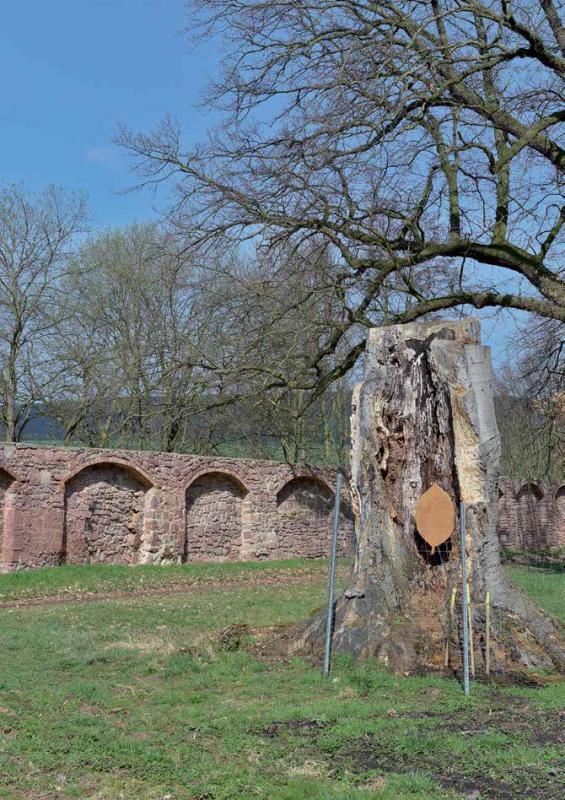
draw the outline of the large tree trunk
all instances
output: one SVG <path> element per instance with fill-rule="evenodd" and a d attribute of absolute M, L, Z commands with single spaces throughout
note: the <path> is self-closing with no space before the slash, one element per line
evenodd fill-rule
<path fill-rule="evenodd" d="M 379 328 L 370 332 L 364 381 L 354 391 L 352 425 L 351 485 L 356 516 L 357 552 L 351 584 L 335 605 L 334 647 L 360 658 L 375 656 L 402 672 L 443 665 L 447 638 L 450 642 L 450 665 L 456 669 L 461 663 L 461 585 L 459 519 L 451 538 L 433 552 L 415 529 L 415 507 L 420 497 L 435 483 L 448 493 L 458 509 L 461 500 L 467 505 L 466 547 L 471 598 L 476 663 L 480 670 L 485 656 L 485 595 L 489 590 L 492 606 L 492 638 L 491 661 L 494 669 L 510 670 L 520 666 L 563 667 L 564 657 L 557 624 L 504 578 L 496 530 L 500 441 L 494 412 L 489 348 L 481 346 L 478 320 L 446 321 Z M 298 649 L 318 648 L 323 636 L 323 614 L 313 619 L 294 642 Z M 453 587 L 457 589 L 457 605 L 450 623 L 449 603 Z"/>

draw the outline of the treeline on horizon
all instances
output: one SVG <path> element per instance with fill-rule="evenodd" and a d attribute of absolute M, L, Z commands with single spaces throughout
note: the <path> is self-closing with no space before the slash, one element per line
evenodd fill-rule
<path fill-rule="evenodd" d="M 330 341 L 342 322 L 344 304 L 334 281 L 335 265 L 330 251 L 314 239 L 300 248 L 189 249 L 175 230 L 149 222 L 87 235 L 85 198 L 53 187 L 35 195 L 13 185 L 0 195 L 0 422 L 5 441 L 50 441 L 70 446 L 141 449 L 273 459 L 314 464 L 348 465 L 351 390 L 362 371 L 362 355 L 348 370 L 334 369 L 341 356 Z M 556 379 L 555 358 L 560 359 L 559 326 L 538 319 L 517 338 L 511 364 L 496 378 L 496 402 L 503 443 L 502 475 L 559 481 L 563 476 L 563 394 Z M 367 327 L 351 325 L 342 350 L 361 349 Z M 385 309 L 375 325 L 387 322 Z"/>
<path fill-rule="evenodd" d="M 63 423 L 50 415 L 48 408 L 39 405 L 32 409 L 20 438 L 21 443 L 48 444 L 76 447 L 84 446 L 117 449 L 168 451 L 198 455 L 216 455 L 235 458 L 266 459 L 294 463 L 301 462 L 315 466 L 348 466 L 349 452 L 349 430 L 351 391 L 346 386 L 328 390 L 325 397 L 311 406 L 305 416 L 302 429 L 294 427 L 287 416 L 281 415 L 278 425 L 258 425 L 246 403 L 235 403 L 228 414 L 195 414 L 176 441 L 168 446 L 163 437 L 165 426 L 157 411 L 150 415 L 151 423 L 145 430 L 132 431 L 120 423 L 123 419 L 117 411 L 112 435 L 98 437 L 92 434 L 100 428 L 95 418 L 85 421 L 82 426 L 91 433 L 65 439 Z M 565 479 L 565 471 L 556 436 L 553 442 L 546 418 L 526 399 L 504 393 L 495 396 L 495 404 L 502 440 L 501 475 L 510 478 L 557 481 Z M 159 407 L 158 397 L 154 404 Z"/>

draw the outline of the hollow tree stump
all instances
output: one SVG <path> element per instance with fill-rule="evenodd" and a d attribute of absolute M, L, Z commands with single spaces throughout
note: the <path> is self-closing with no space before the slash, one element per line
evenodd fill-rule
<path fill-rule="evenodd" d="M 442 665 L 447 637 L 451 639 L 452 666 L 460 659 L 460 623 L 449 626 L 449 605 L 453 587 L 457 587 L 458 609 L 461 601 L 459 501 L 467 503 L 467 554 L 475 636 L 475 658 L 479 667 L 484 663 L 484 601 L 489 590 L 491 602 L 491 668 L 510 670 L 524 666 L 563 667 L 564 654 L 558 625 L 504 578 L 496 529 L 500 440 L 494 411 L 490 349 L 480 344 L 480 326 L 476 319 L 383 327 L 370 331 L 364 379 L 354 390 L 352 417 L 351 486 L 356 517 L 357 553 L 350 585 L 335 605 L 334 649 L 348 652 L 359 658 L 374 656 L 401 672 Z M 455 531 L 449 540 L 432 551 L 416 529 L 415 510 L 418 499 L 435 483 L 451 497 L 457 509 Z M 298 634 L 291 649 L 295 651 L 318 649 L 323 639 L 323 614 L 315 616 Z"/>

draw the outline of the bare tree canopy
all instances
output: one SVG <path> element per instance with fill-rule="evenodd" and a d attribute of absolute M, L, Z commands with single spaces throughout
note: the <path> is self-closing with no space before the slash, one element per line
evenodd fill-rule
<path fill-rule="evenodd" d="M 508 364 L 501 370 L 496 387 L 497 414 L 502 438 L 502 471 L 505 476 L 559 481 L 563 477 L 565 464 L 565 333 L 559 321 L 533 317 L 521 331 L 517 330 L 509 351 Z"/>
<path fill-rule="evenodd" d="M 226 44 L 220 77 L 208 89 L 204 104 L 224 110 L 225 120 L 202 145 L 188 152 L 183 146 L 181 128 L 169 118 L 152 134 L 136 134 L 123 130 L 117 139 L 136 155 L 143 182 L 177 179 L 178 199 L 173 219 L 196 245 L 227 237 L 242 240 L 254 238 L 271 247 L 290 242 L 296 246 L 316 236 L 340 255 L 335 281 L 347 313 L 331 327 L 311 367 L 344 373 L 365 346 L 359 341 L 336 365 L 331 357 L 350 328 L 411 321 L 427 314 L 463 305 L 521 309 L 565 321 L 565 291 L 562 265 L 564 208 L 562 196 L 565 47 L 565 30 L 555 0 L 384 0 L 195 0 L 189 3 L 192 35 L 222 35 Z"/>
<path fill-rule="evenodd" d="M 69 442 L 78 437 L 94 446 L 98 444 L 105 446 L 117 441 L 171 450 L 190 439 L 189 429 L 196 416 L 200 421 L 203 412 L 228 401 L 219 396 L 226 370 L 222 360 L 224 345 L 221 335 L 224 308 L 217 301 L 208 274 L 176 251 L 168 235 L 153 224 L 138 225 L 102 232 L 86 241 L 73 257 L 64 287 L 65 318 L 58 326 L 52 345 L 53 358 L 64 367 L 65 378 L 54 401 L 48 404 L 49 413 L 63 425 L 65 441 Z M 198 433 L 204 439 L 204 429 L 201 421 Z"/>
<path fill-rule="evenodd" d="M 270 251 L 246 252 L 236 246 L 193 256 L 169 229 L 150 222 L 83 235 L 84 203 L 81 197 L 53 187 L 35 195 L 13 185 L 0 192 L 0 430 L 8 440 L 60 438 L 67 444 L 145 448 L 267 458 L 315 464 L 348 463 L 349 420 L 352 379 L 360 377 L 360 367 L 321 390 L 312 366 L 328 335 L 347 315 L 335 281 L 341 265 L 323 240 L 313 239 L 296 250 L 291 243 Z M 531 316 L 529 323 L 517 328 L 496 388 L 503 443 L 503 471 L 510 476 L 557 480 L 563 476 L 563 326 L 560 321 Z M 362 339 L 354 325 L 342 337 L 332 356 L 336 366 Z"/>
<path fill-rule="evenodd" d="M 0 194 L 0 422 L 4 428 L 7 442 L 19 439 L 30 417 L 35 403 L 59 389 L 60 364 L 53 362 L 48 342 L 65 314 L 64 306 L 58 303 L 63 277 L 68 269 L 69 255 L 76 236 L 85 224 L 86 210 L 84 197 L 53 186 L 34 194 L 17 185 L 5 187 Z"/>

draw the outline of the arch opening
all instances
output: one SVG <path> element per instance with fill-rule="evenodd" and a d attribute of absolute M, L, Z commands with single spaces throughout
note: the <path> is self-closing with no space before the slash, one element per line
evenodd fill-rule
<path fill-rule="evenodd" d="M 7 494 L 15 480 L 13 476 L 4 469 L 0 467 L 0 564 L 3 560 L 4 533 L 5 531 L 5 518 Z"/>
<path fill-rule="evenodd" d="M 557 490 L 555 494 L 555 524 L 553 525 L 554 535 L 551 543 L 558 548 L 563 548 L 565 545 L 565 484 L 562 484 Z"/>
<path fill-rule="evenodd" d="M 544 496 L 544 492 L 539 485 L 533 482 L 528 482 L 521 486 L 516 495 L 516 500 L 521 500 L 524 498 L 529 498 L 534 499 L 537 501 L 541 500 Z"/>
<path fill-rule="evenodd" d="M 146 497 L 152 485 L 146 477 L 129 466 L 111 462 L 105 462 L 87 466 L 71 477 L 65 485 L 64 508 L 65 512 L 63 540 L 60 559 L 60 563 L 100 563 L 133 564 L 138 562 L 140 549 L 143 539 L 145 524 Z"/>
<path fill-rule="evenodd" d="M 308 477 L 299 477 L 291 479 L 277 494 L 278 532 L 278 557 L 302 556 L 307 557 L 325 557 L 328 553 L 329 539 L 331 532 L 331 518 L 333 507 L 333 492 L 321 482 Z"/>
<path fill-rule="evenodd" d="M 516 535 L 516 542 L 519 547 L 528 550 L 536 550 L 547 546 L 545 527 L 541 519 L 540 510 L 544 505 L 539 503 L 544 497 L 544 493 L 540 486 L 530 480 L 521 486 L 516 495 L 515 509 L 517 526 Z"/>
<path fill-rule="evenodd" d="M 238 560 L 241 556 L 243 540 L 243 514 L 247 501 L 248 491 L 238 479 L 226 472 L 210 472 L 199 476 L 186 488 L 185 499 L 186 522 L 183 561 L 223 561 Z"/>

